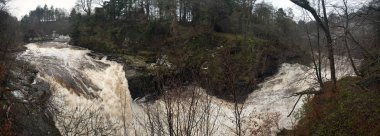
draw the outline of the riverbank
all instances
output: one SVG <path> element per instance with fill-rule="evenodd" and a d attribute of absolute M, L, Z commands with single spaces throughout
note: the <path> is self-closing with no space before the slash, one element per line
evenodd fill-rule
<path fill-rule="evenodd" d="M 50 89 L 50 85 L 36 78 L 38 71 L 31 65 L 27 62 L 15 59 L 12 64 L 7 79 L 7 81 L 4 88 L 1 88 L 0 103 L 0 122 L 0 133 L 10 135 L 60 135 L 59 130 L 55 127 L 53 117 L 53 111 L 48 110 L 50 105 L 50 97 L 51 93 Z"/>
<path fill-rule="evenodd" d="M 181 33 L 189 33 L 180 36 L 175 39 L 168 37 L 161 39 L 163 41 L 153 43 L 148 47 L 140 43 L 136 43 L 133 46 L 121 45 L 117 48 L 113 47 L 108 48 L 107 44 L 94 46 L 77 41 L 78 45 L 87 48 L 92 49 L 96 52 L 93 56 L 100 57 L 105 56 L 109 59 L 120 63 L 124 65 L 128 80 L 134 84 L 130 86 L 133 99 L 143 97 L 148 94 L 160 95 L 164 87 L 167 88 L 195 83 L 206 89 L 208 94 L 212 95 L 225 100 L 233 101 L 233 90 L 238 90 L 237 94 L 239 102 L 243 102 L 247 97 L 264 79 L 277 73 L 278 69 L 282 63 L 300 63 L 305 65 L 309 64 L 310 60 L 307 56 L 305 51 L 298 46 L 294 47 L 277 41 L 273 41 L 257 38 L 252 38 L 244 39 L 244 35 L 235 35 L 226 33 L 210 32 L 193 32 L 191 27 L 180 26 Z M 234 77 L 227 82 L 228 76 Z M 166 66 L 170 63 L 170 68 Z M 232 84 L 227 86 L 230 82 Z"/>
<path fill-rule="evenodd" d="M 368 58 L 362 64 L 360 72 L 363 73 L 363 77 L 347 77 L 339 80 L 335 92 L 332 92 L 333 88 L 332 83 L 330 82 L 325 83 L 324 92 L 309 99 L 307 101 L 303 107 L 302 115 L 299 122 L 292 131 L 288 132 L 287 135 L 314 135 L 318 136 L 329 135 L 376 135 L 380 133 L 380 126 L 379 122 L 380 118 L 380 61 L 378 56 L 375 60 Z"/>

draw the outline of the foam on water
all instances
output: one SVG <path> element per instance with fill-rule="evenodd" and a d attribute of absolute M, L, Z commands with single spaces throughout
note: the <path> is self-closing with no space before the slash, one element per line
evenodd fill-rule
<path fill-rule="evenodd" d="M 116 128 L 107 130 L 111 132 L 101 132 L 85 133 L 85 135 L 122 134 L 125 132 L 121 128 L 124 121 L 119 120 L 131 120 L 131 98 L 129 93 L 127 80 L 124 76 L 123 66 L 115 62 L 104 60 L 106 59 L 98 60 L 94 59 L 88 56 L 89 50 L 76 49 L 66 44 L 58 43 L 44 43 L 43 45 L 33 44 L 26 45 L 27 50 L 18 56 L 19 59 L 26 60 L 36 66 L 39 71 L 38 78 L 50 84 L 53 93 L 52 102 L 58 110 L 56 120 L 56 124 L 62 133 L 75 134 L 77 133 L 82 134 L 80 130 L 105 128 L 111 124 Z M 90 123 L 83 123 L 83 120 L 91 121 L 95 121 L 97 126 L 87 125 Z"/>
<path fill-rule="evenodd" d="M 158 100 L 149 106 L 133 103 L 128 89 L 128 83 L 123 70 L 123 66 L 115 62 L 109 61 L 104 58 L 100 60 L 94 59 L 87 55 L 91 51 L 71 46 L 63 43 L 48 42 L 41 44 L 26 44 L 27 50 L 18 56 L 18 59 L 25 60 L 36 66 L 39 71 L 38 78 L 50 84 L 53 93 L 52 102 L 55 106 L 57 110 L 56 115 L 56 125 L 62 133 L 66 133 L 70 135 L 78 134 L 83 135 L 105 135 L 148 134 L 145 122 L 148 117 L 145 109 L 155 109 L 157 116 L 165 118 L 165 108 L 167 105 L 163 99 Z M 318 89 L 315 77 L 314 70 L 310 67 L 298 64 L 285 64 L 281 65 L 279 72 L 275 75 L 266 79 L 248 98 L 244 105 L 242 116 L 246 127 L 260 128 L 260 124 L 263 124 L 263 119 L 267 116 L 277 117 L 278 123 L 270 129 L 272 136 L 282 128 L 291 128 L 297 121 L 294 116 L 286 117 L 292 109 L 298 97 L 289 97 L 293 94 L 310 88 L 314 88 Z M 194 87 L 199 94 L 200 102 L 205 102 L 204 98 L 211 98 L 210 109 L 210 121 L 215 123 L 213 135 L 233 135 L 231 128 L 234 128 L 234 105 L 223 100 L 208 96 L 204 92 L 204 90 L 198 87 Z M 345 57 L 341 57 L 337 56 L 337 71 L 338 78 L 350 75 L 354 73 Z M 180 98 L 179 100 L 183 102 L 182 107 L 178 106 L 184 114 L 188 114 L 185 109 L 189 104 L 188 99 Z M 325 80 L 329 78 L 329 71 L 327 67 L 322 69 Z M 295 111 L 299 111 L 303 103 L 302 101 L 296 105 Z M 178 118 L 179 122 L 186 121 L 186 118 Z M 202 130 L 205 126 L 200 125 L 196 129 Z M 168 128 L 167 124 L 162 123 L 162 128 Z M 201 104 L 198 106 L 202 112 L 201 106 L 205 106 Z M 197 114 L 200 118 L 203 114 Z M 95 130 L 89 132 L 84 130 Z M 166 135 L 167 132 L 160 132 Z M 161 118 L 164 123 L 166 121 Z"/>

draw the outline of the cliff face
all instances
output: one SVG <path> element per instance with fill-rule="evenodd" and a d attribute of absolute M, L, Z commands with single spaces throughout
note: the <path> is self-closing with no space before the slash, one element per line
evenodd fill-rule
<path fill-rule="evenodd" d="M 55 126 L 53 119 L 53 111 L 48 110 L 49 104 L 50 93 L 49 89 L 49 85 L 41 81 L 35 80 L 37 72 L 34 68 L 25 62 L 20 61 L 16 61 L 13 66 L 8 77 L 7 86 L 1 96 L 3 98 L 0 102 L 2 108 L 0 114 L 0 122 L 3 122 L 5 124 L 11 124 L 7 132 L 0 132 L 1 133 L 8 133 L 12 132 L 16 135 L 60 135 L 59 131 Z"/>

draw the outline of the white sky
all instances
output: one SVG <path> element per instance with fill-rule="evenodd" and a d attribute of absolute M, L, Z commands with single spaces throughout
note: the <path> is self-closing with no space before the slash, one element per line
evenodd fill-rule
<path fill-rule="evenodd" d="M 256 3 L 264 1 L 264 2 L 268 3 L 272 3 L 274 7 L 280 8 L 284 8 L 284 9 L 288 8 L 292 8 L 297 6 L 294 4 L 289 0 L 258 0 Z"/>
<path fill-rule="evenodd" d="M 9 8 L 12 14 L 20 19 L 21 19 L 21 17 L 29 13 L 29 11 L 34 10 L 39 4 L 42 8 L 45 4 L 50 8 L 52 6 L 54 6 L 54 8 L 62 8 L 67 10 L 68 11 L 75 6 L 75 4 L 76 0 L 12 0 L 9 4 Z"/>
<path fill-rule="evenodd" d="M 29 11 L 34 10 L 39 4 L 42 8 L 47 3 L 48 7 L 53 6 L 56 8 L 63 8 L 67 10 L 68 11 L 70 11 L 75 5 L 76 0 L 11 0 L 9 7 L 12 14 L 20 19 L 21 19 L 21 17 L 29 13 Z M 276 8 L 281 8 L 285 9 L 292 8 L 295 15 L 295 19 L 297 20 L 302 18 L 300 16 L 302 12 L 300 8 L 288 0 L 259 0 L 256 2 L 261 2 L 263 1 L 267 3 L 272 3 L 272 5 Z M 363 1 L 369 1 L 367 0 L 360 0 Z M 356 0 L 350 0 L 353 1 L 358 1 Z M 336 1 L 334 0 L 329 0 L 332 1 Z"/>
<path fill-rule="evenodd" d="M 9 7 L 12 14 L 20 19 L 23 16 L 29 13 L 29 11 L 34 10 L 39 4 L 42 8 L 46 3 L 50 9 L 50 7 L 51 5 L 55 7 L 56 8 L 63 8 L 67 10 L 68 11 L 70 11 L 75 5 L 76 0 L 12 0 L 10 3 Z M 296 7 L 295 5 L 290 2 L 290 0 L 259 0 L 258 2 L 264 1 L 270 3 L 271 3 L 276 7 L 280 8 L 280 7 L 285 9 L 291 7 L 293 8 Z"/>
<path fill-rule="evenodd" d="M 301 8 L 296 5 L 289 0 L 259 0 L 255 3 L 262 2 L 269 3 L 273 5 L 275 9 L 282 8 L 285 10 L 289 9 L 287 8 L 292 8 L 293 10 L 293 12 L 295 16 L 295 20 L 299 20 L 303 18 L 304 17 L 301 17 L 302 12 Z"/>

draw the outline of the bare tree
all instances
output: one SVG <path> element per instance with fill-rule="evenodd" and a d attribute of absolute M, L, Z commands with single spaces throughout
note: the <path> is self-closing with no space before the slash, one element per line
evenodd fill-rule
<path fill-rule="evenodd" d="M 339 16 L 341 21 L 340 22 L 336 27 L 343 29 L 343 35 L 339 37 L 342 37 L 343 45 L 344 45 L 347 52 L 347 55 L 354 71 L 357 76 L 362 76 L 355 63 L 353 57 L 350 47 L 351 40 L 362 52 L 363 56 L 374 60 L 375 58 L 365 47 L 360 44 L 352 34 L 351 30 L 352 32 L 358 25 L 363 24 L 361 23 L 367 19 L 365 19 L 362 21 L 352 21 L 354 20 L 360 16 L 359 14 L 352 12 L 348 12 L 350 11 L 349 2 L 348 0 L 342 0 L 343 5 L 341 6 L 337 5 L 333 5 Z"/>
<path fill-rule="evenodd" d="M 1 11 L 6 10 L 7 3 L 11 0 L 0 0 L 0 9 Z"/>
<path fill-rule="evenodd" d="M 145 114 L 138 118 L 135 118 L 141 127 L 141 128 L 136 130 L 137 133 L 145 132 L 147 136 L 148 135 L 163 135 L 186 136 L 191 136 L 195 135 L 204 136 L 208 136 L 215 135 L 218 117 L 213 115 L 220 113 L 218 107 L 212 106 L 212 98 L 201 91 L 204 91 L 195 86 L 188 86 L 186 87 L 180 87 L 173 90 L 167 91 L 162 97 L 166 97 L 154 103 L 146 103 L 142 104 L 143 109 Z"/>
<path fill-rule="evenodd" d="M 349 59 L 352 67 L 354 71 L 357 76 L 361 76 L 362 75 L 358 70 L 353 60 L 353 59 L 349 45 L 348 40 L 349 27 L 350 19 L 348 11 L 348 0 L 342 0 L 344 7 L 343 6 L 344 18 L 344 27 L 343 25 L 344 33 L 344 40 L 343 38 L 345 48 L 346 48 Z"/>
<path fill-rule="evenodd" d="M 309 31 L 309 29 L 307 25 L 305 25 L 305 30 L 307 35 L 308 43 L 310 47 L 311 54 L 314 67 L 315 72 L 317 77 L 317 80 L 321 88 L 323 88 L 323 82 L 321 70 L 322 69 L 321 64 L 321 60 L 322 62 L 320 55 L 321 57 L 320 41 L 318 25 L 317 28 L 317 51 L 315 51 L 314 47 L 313 47 L 311 35 Z"/>
<path fill-rule="evenodd" d="M 336 81 L 337 81 L 335 69 L 334 50 L 333 46 L 333 42 L 330 30 L 327 14 L 325 0 L 321 0 L 321 4 L 323 15 L 323 17 L 320 17 L 315 9 L 316 8 L 311 7 L 310 2 L 309 4 L 308 0 L 291 0 L 293 3 L 301 7 L 311 13 L 313 17 L 321 28 L 324 31 L 327 42 L 327 45 L 326 45 L 328 53 L 328 57 L 330 64 L 331 79 L 333 83 L 335 88 L 336 88 Z"/>
<path fill-rule="evenodd" d="M 95 2 L 98 6 L 102 6 L 103 8 L 105 1 L 106 0 L 95 0 Z"/>
<path fill-rule="evenodd" d="M 87 14 L 88 16 L 91 15 L 93 6 L 93 0 L 78 0 L 77 2 L 77 6 Z"/>
<path fill-rule="evenodd" d="M 123 128 L 122 121 L 109 119 L 106 114 L 102 112 L 104 109 L 97 107 L 93 105 L 78 105 L 75 107 L 66 107 L 54 101 L 52 101 L 49 107 L 49 111 L 54 111 L 54 116 L 57 127 L 62 135 L 66 136 L 87 135 L 99 136 L 108 135 L 120 135 L 120 130 Z"/>

